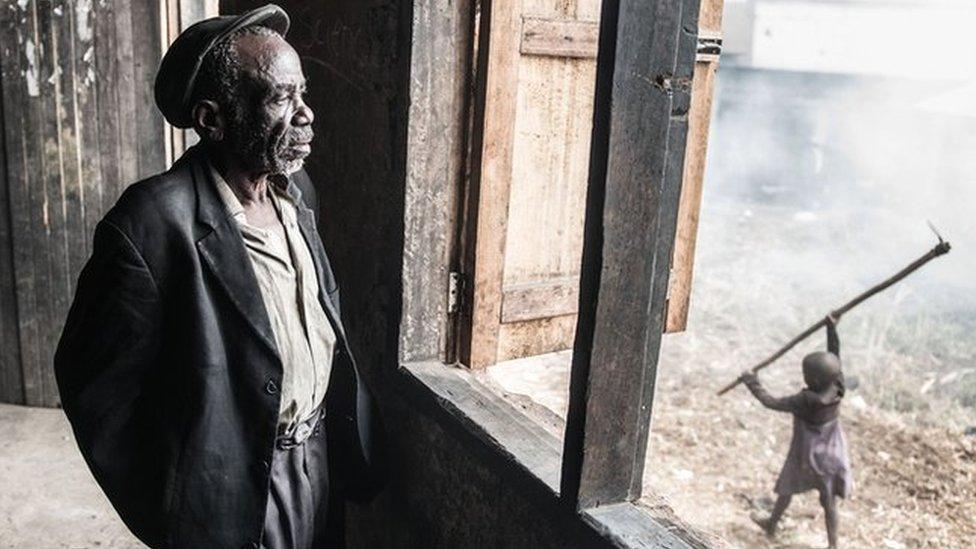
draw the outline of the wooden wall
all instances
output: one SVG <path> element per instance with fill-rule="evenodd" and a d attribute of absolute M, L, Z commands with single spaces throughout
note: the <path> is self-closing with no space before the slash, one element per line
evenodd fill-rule
<path fill-rule="evenodd" d="M 167 18 L 181 13 L 170 6 L 175 0 L 4 0 L 0 6 L 0 128 L 0 366 L 0 402 L 56 407 L 59 403 L 53 371 L 53 355 L 79 272 L 89 254 L 95 224 L 128 184 L 165 169 L 173 140 L 153 102 L 152 85 L 166 36 Z M 203 0 L 183 1 L 179 4 L 204 4 Z"/>

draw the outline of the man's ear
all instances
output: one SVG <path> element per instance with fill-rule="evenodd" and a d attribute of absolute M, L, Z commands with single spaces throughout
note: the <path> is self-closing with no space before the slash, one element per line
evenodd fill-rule
<path fill-rule="evenodd" d="M 201 137 L 214 142 L 221 142 L 226 136 L 226 120 L 218 104 L 211 100 L 200 100 L 194 105 L 192 115 L 195 129 Z"/>

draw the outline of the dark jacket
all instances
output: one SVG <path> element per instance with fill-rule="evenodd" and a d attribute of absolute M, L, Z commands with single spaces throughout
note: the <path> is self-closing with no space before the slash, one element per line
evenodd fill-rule
<path fill-rule="evenodd" d="M 144 542 L 153 547 L 240 548 L 259 540 L 268 494 L 269 474 L 278 417 L 282 367 L 257 282 L 238 229 L 210 181 L 203 149 L 194 146 L 168 171 L 130 186 L 95 229 L 93 254 L 82 271 L 54 362 L 63 406 L 83 455 L 97 480 L 127 526 Z M 378 490 L 376 420 L 370 396 L 358 373 L 340 318 L 339 291 L 315 225 L 315 191 L 304 170 L 291 175 L 287 191 L 296 199 L 300 229 L 311 250 L 320 284 L 319 298 L 339 339 L 326 398 L 326 437 L 309 439 L 328 444 L 332 487 L 352 499 L 367 499 Z"/>

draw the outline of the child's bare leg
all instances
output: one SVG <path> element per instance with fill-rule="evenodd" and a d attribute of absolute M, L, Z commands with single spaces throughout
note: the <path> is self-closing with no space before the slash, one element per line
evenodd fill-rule
<path fill-rule="evenodd" d="M 777 526 L 785 511 L 791 503 L 791 495 L 780 495 L 775 503 L 771 514 L 768 519 L 756 520 L 754 521 L 763 528 L 767 535 L 772 536 L 774 535 Z"/>
<path fill-rule="evenodd" d="M 791 502 L 791 495 L 780 495 L 775 503 L 770 519 L 770 530 L 775 530 L 776 525 L 777 525 Z"/>
<path fill-rule="evenodd" d="M 829 547 L 831 549 L 836 549 L 838 546 L 838 515 L 837 510 L 836 497 L 831 495 L 829 496 L 821 493 L 820 501 L 825 513 L 825 522 L 827 531 Z"/>

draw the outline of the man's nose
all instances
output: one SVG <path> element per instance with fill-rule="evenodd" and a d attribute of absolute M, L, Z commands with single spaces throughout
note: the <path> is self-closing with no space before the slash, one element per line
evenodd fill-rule
<path fill-rule="evenodd" d="M 296 126 L 304 126 L 312 124 L 314 120 L 314 114 L 312 110 L 305 102 L 306 101 L 300 99 L 298 107 L 293 116 L 292 123 Z"/>

